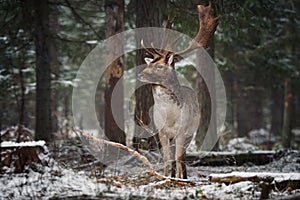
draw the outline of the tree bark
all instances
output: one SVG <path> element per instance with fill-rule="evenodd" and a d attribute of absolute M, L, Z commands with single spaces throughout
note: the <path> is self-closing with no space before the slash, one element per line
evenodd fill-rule
<path fill-rule="evenodd" d="M 283 147 L 288 148 L 292 147 L 291 146 L 292 136 L 292 128 L 294 124 L 293 125 L 294 122 L 292 116 L 293 111 L 292 110 L 294 102 L 293 87 L 292 88 L 293 82 L 293 78 L 289 77 L 285 79 L 284 86 L 284 105 L 283 118 L 282 139 L 282 143 Z M 298 60 L 299 59 L 295 57 L 295 49 L 296 51 L 295 41 L 291 41 L 285 44 L 285 51 L 289 54 L 287 55 L 291 55 L 291 59 L 289 64 L 296 66 L 296 60 Z M 296 24 L 295 18 L 291 15 L 289 15 L 289 21 L 286 27 L 286 30 L 287 34 L 291 34 L 297 32 L 295 27 L 297 27 Z M 289 2 L 287 5 L 288 9 L 294 10 L 295 8 L 292 2 Z"/>
<path fill-rule="evenodd" d="M 51 36 L 52 37 L 49 37 L 50 42 L 49 43 L 49 51 L 50 61 L 51 71 L 54 78 L 53 77 L 54 82 L 55 80 L 59 80 L 59 74 L 60 76 L 59 69 L 59 64 L 58 57 L 57 44 L 55 39 L 54 38 L 57 34 L 59 30 L 59 25 L 58 21 L 59 13 L 58 8 L 54 5 L 50 8 L 49 21 L 49 29 Z M 52 84 L 52 92 L 51 97 L 52 103 L 51 107 L 52 123 L 52 128 L 53 132 L 57 132 L 58 130 L 58 116 L 58 112 L 57 107 L 58 109 L 59 89 L 58 84 L 53 83 L 55 84 Z"/>
<path fill-rule="evenodd" d="M 300 92 L 299 94 L 300 88 L 300 82 L 299 80 L 295 80 L 295 84 L 294 82 L 292 89 L 294 97 L 293 104 L 293 111 L 292 116 L 293 114 L 292 120 L 293 128 L 298 129 L 300 129 Z M 300 73 L 300 70 L 298 70 L 299 71 Z"/>
<path fill-rule="evenodd" d="M 283 96 L 284 96 L 282 87 L 277 87 L 279 88 L 273 88 L 271 92 L 271 133 L 277 136 L 279 136 L 281 132 L 282 128 L 283 116 Z"/>
<path fill-rule="evenodd" d="M 24 50 L 21 50 L 21 53 L 19 67 L 20 91 L 20 100 L 19 117 L 19 125 L 24 125 L 25 111 L 25 84 L 23 70 L 25 67 L 25 54 Z"/>
<path fill-rule="evenodd" d="M 35 20 L 36 26 L 35 35 L 36 57 L 36 124 L 35 133 L 36 140 L 45 140 L 46 142 L 50 142 L 52 130 L 51 111 L 51 74 L 49 52 L 49 39 L 48 41 L 49 33 L 49 6 L 47 0 L 34 0 L 35 16 Z"/>
<path fill-rule="evenodd" d="M 234 100 L 235 102 L 234 93 L 235 88 L 234 81 L 234 73 L 230 70 L 227 71 L 221 71 L 222 78 L 224 82 L 226 90 L 227 106 L 226 118 L 226 122 L 230 124 L 230 125 L 234 127 L 235 123 L 235 111 L 236 113 L 235 105 Z"/>
<path fill-rule="evenodd" d="M 41 146 L 36 145 L 38 146 L 30 146 L 10 147 L 1 147 L 2 149 L 0 153 L 3 160 L 1 160 L 1 166 L 0 174 L 4 171 L 4 173 L 11 173 L 9 172 L 5 172 L 6 171 L 1 168 L 5 166 L 8 168 L 12 167 L 10 166 L 13 166 L 13 173 L 19 173 L 24 172 L 25 169 L 32 166 L 33 163 L 40 163 L 41 161 L 39 157 L 40 153 L 45 151 L 45 149 Z M 26 142 L 22 143 L 26 145 Z"/>
<path fill-rule="evenodd" d="M 203 78 L 199 75 L 196 80 L 197 84 L 198 96 L 201 116 L 200 123 L 196 136 L 196 145 L 198 149 L 206 150 L 218 150 L 218 142 L 216 143 L 214 142 L 218 141 L 217 129 L 216 114 L 216 106 L 215 75 L 215 69 L 207 68 L 205 74 L 209 75 L 206 78 L 212 86 L 211 91 L 211 95 Z M 209 48 L 208 52 L 212 59 L 214 59 L 214 39 L 212 38 L 209 44 Z M 203 142 L 205 137 L 208 137 L 210 143 L 204 145 Z M 208 130 L 211 123 L 211 128 L 209 133 Z M 198 59 L 201 59 L 201 56 L 197 56 Z M 206 148 L 211 147 L 211 149 Z M 196 65 L 197 61 L 196 59 Z"/>
<path fill-rule="evenodd" d="M 247 124 L 247 107 L 250 105 L 246 105 L 246 103 L 247 95 L 245 89 L 245 84 L 238 80 L 235 80 L 236 88 L 236 102 L 237 114 L 236 112 L 237 118 L 237 128 L 238 136 L 241 137 L 245 137 L 246 135 L 250 130 L 250 129 Z M 237 77 L 241 77 L 238 75 L 243 74 L 244 74 L 242 69 L 240 69 L 244 67 L 242 65 L 241 68 L 237 69 L 238 70 L 237 75 Z"/>
<path fill-rule="evenodd" d="M 123 144 L 126 144 L 126 136 L 124 132 L 124 97 L 123 84 L 120 79 L 123 75 L 124 69 L 124 55 L 111 63 L 107 63 L 108 67 L 105 73 L 105 120 L 105 134 L 109 140 Z M 123 31 L 124 29 L 124 0 L 106 0 L 105 3 L 106 23 L 106 27 L 105 34 L 107 38 Z M 123 41 L 121 38 L 117 46 L 107 42 L 107 60 L 113 60 L 109 58 L 112 58 L 116 54 L 123 52 Z M 112 104 L 112 96 L 113 90 L 117 95 L 113 100 L 113 106 Z M 112 106 L 116 108 L 117 114 L 113 115 Z"/>
<path fill-rule="evenodd" d="M 136 28 L 145 27 L 162 27 L 162 23 L 164 19 L 163 12 L 167 5 L 167 1 L 145 0 L 141 1 L 137 0 L 136 3 Z M 152 128 L 154 128 L 153 121 L 153 114 L 151 111 L 151 107 L 153 106 L 154 102 L 152 94 L 152 90 L 151 85 L 146 85 L 140 86 L 141 82 L 137 79 L 136 86 L 135 96 L 136 100 L 135 115 L 135 120 L 136 124 L 141 124 L 147 125 Z M 136 149 L 140 146 L 142 136 L 147 132 L 137 125 L 135 127 L 135 135 L 133 139 L 133 144 Z M 145 64 L 144 60 L 145 56 L 145 50 L 137 50 L 136 61 L 137 66 Z M 150 133 L 146 140 L 148 140 L 149 148 L 157 148 L 154 146 L 159 146 L 158 136 L 151 136 Z M 136 44 L 138 48 L 142 48 L 141 47 L 140 43 L 142 39 L 148 44 L 154 41 L 148 41 L 146 38 L 140 38 L 138 34 Z M 139 74 L 145 67 L 138 67 L 135 74 Z M 156 34 L 154 33 L 148 33 L 151 34 Z"/>
<path fill-rule="evenodd" d="M 235 80 L 236 87 L 235 91 L 236 91 L 237 125 L 237 131 L 239 137 L 243 137 L 247 136 L 248 132 L 254 129 L 264 128 L 263 123 L 264 125 L 263 110 L 264 88 L 259 85 L 253 72 L 242 63 L 241 62 L 237 70 L 236 77 L 238 77 L 238 80 Z M 239 78 L 243 76 L 245 78 Z"/>
<path fill-rule="evenodd" d="M 291 115 L 292 97 L 291 84 L 289 79 L 286 79 L 284 83 L 284 109 L 283 118 L 282 137 L 282 143 L 283 147 L 288 148 L 291 146 Z"/>
<path fill-rule="evenodd" d="M 264 122 L 263 115 L 263 101 L 264 97 L 263 95 L 264 89 L 258 85 L 254 83 L 252 83 L 253 87 L 248 93 L 247 101 L 249 106 L 248 109 L 248 114 L 246 114 L 248 118 L 247 120 L 248 126 L 250 130 L 264 128 L 263 123 Z M 253 81 L 255 81 L 255 78 L 253 78 Z M 252 106 L 249 105 L 251 104 Z"/>

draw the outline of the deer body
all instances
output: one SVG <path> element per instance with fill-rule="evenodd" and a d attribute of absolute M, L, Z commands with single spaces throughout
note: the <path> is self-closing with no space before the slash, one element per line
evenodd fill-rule
<path fill-rule="evenodd" d="M 199 30 L 194 39 L 185 50 L 178 52 L 173 52 L 169 39 L 169 35 L 165 33 L 160 51 L 151 45 L 151 49 L 145 48 L 142 40 L 141 43 L 142 46 L 151 57 L 152 58 L 146 57 L 145 60 L 147 67 L 137 76 L 140 81 L 152 84 L 154 103 L 154 123 L 157 129 L 162 149 L 164 164 L 164 175 L 168 177 L 169 163 L 172 160 L 172 171 L 171 176 L 174 177 L 176 170 L 178 178 L 187 178 L 186 165 L 185 160 L 186 154 L 186 150 L 190 143 L 194 133 L 198 127 L 200 119 L 200 115 L 198 101 L 195 93 L 191 88 L 180 85 L 175 72 L 175 60 L 177 60 L 179 56 L 189 52 L 197 48 L 202 47 L 206 48 L 210 39 L 213 35 L 218 23 L 218 18 L 213 18 L 212 13 L 211 3 L 206 7 L 199 4 L 197 8 L 199 20 Z M 165 27 L 170 29 L 172 25 L 168 19 L 167 23 Z"/>
<path fill-rule="evenodd" d="M 173 57 L 172 54 L 169 58 L 161 57 L 162 60 L 168 59 L 168 62 L 154 63 L 152 59 L 146 58 L 147 66 L 139 76 L 139 80 L 143 82 L 151 83 L 153 92 L 154 104 L 154 122 L 159 132 L 159 137 L 162 148 L 164 164 L 164 175 L 168 177 L 169 161 L 172 160 L 172 176 L 175 176 L 175 171 L 177 171 L 177 177 L 187 178 L 185 159 L 186 149 L 190 143 L 194 133 L 199 125 L 200 115 L 198 103 L 195 93 L 191 88 L 185 86 L 181 86 L 178 80 L 174 68 Z"/>
<path fill-rule="evenodd" d="M 190 143 L 192 139 L 194 133 L 197 129 L 199 124 L 200 116 L 199 108 L 198 104 L 197 99 L 193 91 L 189 88 L 184 86 L 180 86 L 177 94 L 165 92 L 164 90 L 169 90 L 165 88 L 162 89 L 160 86 L 153 86 L 154 108 L 154 122 L 159 131 L 159 136 L 162 147 L 164 164 L 164 175 L 168 177 L 169 164 L 168 164 L 171 159 L 173 161 L 172 168 L 172 177 L 176 176 L 175 175 L 175 167 L 176 165 L 177 177 L 180 178 L 187 178 L 187 175 L 185 163 L 185 158 L 186 150 Z M 178 99 L 174 100 L 175 95 Z"/>

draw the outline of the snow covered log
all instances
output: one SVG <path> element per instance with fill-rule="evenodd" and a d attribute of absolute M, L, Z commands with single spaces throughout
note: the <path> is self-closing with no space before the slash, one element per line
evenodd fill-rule
<path fill-rule="evenodd" d="M 190 166 L 234 166 L 238 165 L 238 166 L 242 165 L 246 163 L 252 163 L 256 165 L 262 165 L 267 164 L 271 162 L 275 159 L 279 158 L 282 156 L 282 152 L 270 151 L 238 151 L 234 152 L 203 152 L 191 153 L 187 153 L 187 157 L 186 159 Z"/>
<path fill-rule="evenodd" d="M 1 159 L 1 164 L 0 173 L 5 173 L 9 171 L 12 172 L 16 173 L 20 173 L 24 171 L 26 165 L 27 166 L 31 167 L 33 163 L 40 163 L 39 153 L 44 152 L 45 152 L 45 143 L 46 142 L 42 141 L 20 142 L 20 143 L 8 141 L 5 141 L 1 143 L 1 153 L 0 151 Z"/>
<path fill-rule="evenodd" d="M 273 185 L 276 189 L 281 190 L 292 189 L 292 190 L 296 189 L 300 189 L 300 173 L 281 173 L 261 172 L 230 172 L 232 173 L 218 174 L 210 174 L 208 179 L 212 182 L 216 182 L 228 184 L 231 184 L 243 181 L 262 182 L 264 182 Z"/>

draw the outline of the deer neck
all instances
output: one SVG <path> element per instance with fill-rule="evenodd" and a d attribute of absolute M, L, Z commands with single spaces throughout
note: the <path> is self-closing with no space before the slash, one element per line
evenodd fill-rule
<path fill-rule="evenodd" d="M 171 84 L 164 84 L 158 85 L 154 84 L 152 88 L 153 90 L 154 99 L 155 103 L 170 103 L 177 104 L 179 107 L 180 103 L 180 89 L 181 87 L 176 77 L 175 79 L 173 79 Z"/>

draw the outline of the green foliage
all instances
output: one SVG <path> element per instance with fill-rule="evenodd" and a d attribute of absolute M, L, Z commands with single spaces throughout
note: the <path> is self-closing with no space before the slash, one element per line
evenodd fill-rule
<path fill-rule="evenodd" d="M 259 79 L 271 81 L 276 80 L 282 80 L 287 77 L 296 75 L 297 70 L 294 61 L 295 54 L 287 50 L 285 46 L 290 46 L 300 39 L 296 32 L 291 32 L 297 25 L 297 20 L 296 9 L 300 9 L 295 7 L 296 1 L 271 0 L 261 1 L 232 1 L 228 2 L 218 1 L 216 2 L 219 13 L 222 17 L 218 29 L 216 36 L 216 51 L 217 57 L 222 57 L 223 65 L 222 67 L 235 69 L 242 65 L 249 67 L 253 73 L 258 74 Z"/>
<path fill-rule="evenodd" d="M 196 193 L 195 196 L 197 197 L 201 197 L 203 193 L 204 192 L 200 189 L 199 189 L 194 192 Z"/>

